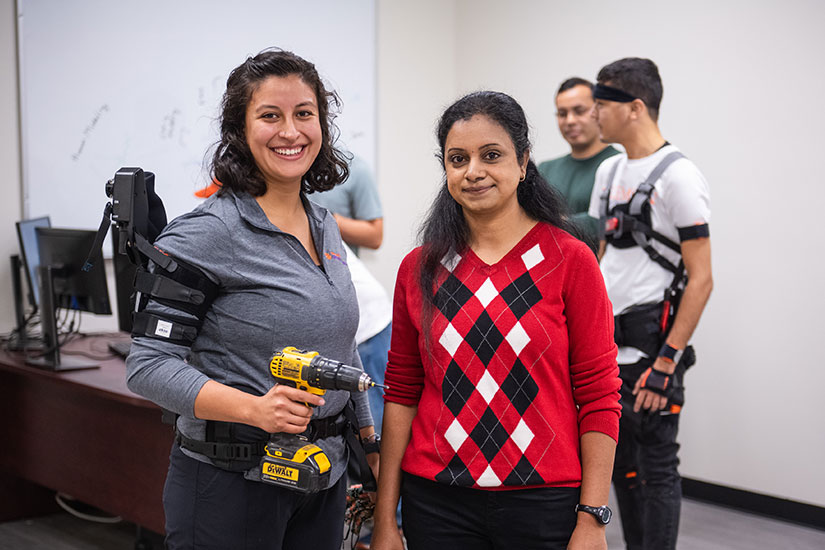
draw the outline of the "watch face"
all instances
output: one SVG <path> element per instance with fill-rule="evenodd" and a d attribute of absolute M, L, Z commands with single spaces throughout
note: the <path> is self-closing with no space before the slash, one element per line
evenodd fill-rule
<path fill-rule="evenodd" d="M 603 524 L 608 524 L 612 517 L 612 512 L 609 508 L 605 506 L 600 508 L 600 518 Z"/>

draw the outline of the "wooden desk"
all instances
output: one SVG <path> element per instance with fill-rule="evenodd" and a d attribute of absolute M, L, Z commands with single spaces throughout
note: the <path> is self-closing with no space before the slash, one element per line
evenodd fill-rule
<path fill-rule="evenodd" d="M 8 503 L 23 502 L 20 486 L 30 482 L 60 492 L 159 533 L 164 533 L 162 493 L 173 435 L 172 427 L 161 423 L 161 411 L 159 407 L 129 391 L 125 384 L 125 363 L 119 358 L 103 360 L 99 369 L 55 373 L 24 365 L 23 353 L 0 351 L 0 472 L 5 477 L 0 484 L 0 500 Z M 96 356 L 108 356 L 107 342 L 118 335 L 107 337 L 89 337 L 73 341 L 66 347 L 66 351 L 86 351 Z M 0 521 L 14 519 L 7 505 L 0 509 Z"/>

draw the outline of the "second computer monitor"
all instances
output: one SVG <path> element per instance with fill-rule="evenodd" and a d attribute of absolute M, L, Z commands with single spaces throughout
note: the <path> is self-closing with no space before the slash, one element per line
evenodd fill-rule
<path fill-rule="evenodd" d="M 36 310 L 40 304 L 39 295 L 39 287 L 37 275 L 37 268 L 39 264 L 39 252 L 36 228 L 41 227 L 50 227 L 50 218 L 46 216 L 20 221 L 16 223 L 17 233 L 20 247 L 22 262 L 25 270 L 27 283 L 29 288 L 28 299 L 30 306 Z"/>

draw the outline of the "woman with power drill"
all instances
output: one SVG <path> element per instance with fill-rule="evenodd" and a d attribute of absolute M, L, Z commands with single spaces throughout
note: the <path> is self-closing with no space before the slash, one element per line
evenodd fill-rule
<path fill-rule="evenodd" d="M 358 323 L 357 303 L 336 221 L 329 212 L 307 200 L 308 193 L 326 190 L 347 179 L 346 157 L 334 146 L 337 130 L 332 121 L 338 96 L 326 90 L 313 64 L 289 52 L 269 49 L 247 60 L 230 73 L 222 103 L 221 136 L 212 160 L 212 176 L 222 184 L 218 193 L 194 210 L 171 222 L 154 244 L 178 266 L 173 272 L 154 266 L 156 295 L 138 315 L 142 318 L 127 361 L 129 388 L 179 415 L 164 494 L 167 543 L 169 549 L 340 549 L 343 532 L 347 454 L 343 435 L 348 425 L 341 412 L 352 396 L 363 440 L 375 434 L 365 392 L 328 391 L 322 396 L 275 382 L 269 366 L 273 353 L 292 345 L 360 368 L 354 336 Z M 306 431 L 331 462 L 328 485 L 316 493 L 304 493 L 260 482 L 260 463 L 269 434 L 301 434 Z M 194 298 L 179 286 L 206 289 Z M 377 469 L 378 454 L 369 454 L 372 468 Z"/>
<path fill-rule="evenodd" d="M 575 230 L 563 210 L 563 200 L 542 178 L 530 157 L 528 126 L 523 110 L 513 98 L 498 92 L 477 92 L 461 98 L 444 112 L 436 129 L 445 179 L 420 233 L 423 246 L 412 251 L 400 265 L 395 291 L 392 340 L 387 370 L 381 468 L 372 549 L 402 550 L 402 543 L 395 525 L 395 507 L 401 494 L 403 529 L 410 550 L 545 549 L 593 550 L 606 548 L 604 524 L 609 520 L 608 497 L 619 422 L 619 386 L 611 307 L 596 260 L 587 245 L 570 235 Z"/>

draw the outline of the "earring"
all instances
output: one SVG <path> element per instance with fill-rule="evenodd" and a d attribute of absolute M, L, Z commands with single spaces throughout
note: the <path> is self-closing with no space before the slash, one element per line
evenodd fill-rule
<path fill-rule="evenodd" d="M 524 182 L 526 178 L 526 173 L 524 173 L 519 180 L 519 183 Z"/>

